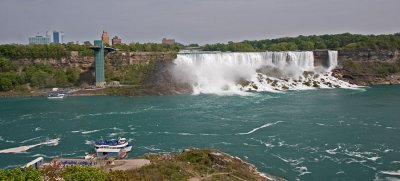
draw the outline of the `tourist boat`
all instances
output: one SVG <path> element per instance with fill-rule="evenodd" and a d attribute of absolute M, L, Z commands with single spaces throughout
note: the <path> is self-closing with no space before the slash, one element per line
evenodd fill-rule
<path fill-rule="evenodd" d="M 50 93 L 47 98 L 50 99 L 63 99 L 66 95 L 67 94 L 59 93 Z"/>
<path fill-rule="evenodd" d="M 131 151 L 132 147 L 125 138 L 120 138 L 117 140 L 114 139 L 110 140 L 105 140 L 103 139 L 96 141 L 94 145 L 97 158 L 98 157 L 111 157 L 120 159 L 125 157 L 127 153 Z"/>

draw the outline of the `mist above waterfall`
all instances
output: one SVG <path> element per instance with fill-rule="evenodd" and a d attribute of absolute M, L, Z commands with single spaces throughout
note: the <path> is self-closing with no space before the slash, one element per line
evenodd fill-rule
<path fill-rule="evenodd" d="M 331 74 L 330 71 L 337 66 L 337 51 L 329 51 L 329 67 L 314 67 L 314 54 L 310 51 L 305 52 L 269 52 L 247 53 L 198 53 L 178 54 L 177 59 L 173 62 L 177 65 L 173 69 L 173 76 L 177 80 L 191 85 L 194 94 L 204 93 L 223 94 L 244 94 L 248 91 L 272 91 L 295 90 L 318 88 L 351 87 L 352 85 L 334 78 Z"/>

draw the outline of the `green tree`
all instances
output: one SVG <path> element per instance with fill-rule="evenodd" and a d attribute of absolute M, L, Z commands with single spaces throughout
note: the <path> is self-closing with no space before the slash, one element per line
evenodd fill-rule
<path fill-rule="evenodd" d="M 55 83 L 56 86 L 61 87 L 68 86 L 68 82 L 67 77 L 65 73 L 62 69 L 56 69 L 54 72 L 53 76 Z"/>
<path fill-rule="evenodd" d="M 79 80 L 79 71 L 77 69 L 69 68 L 66 70 L 66 74 L 67 80 L 68 82 L 74 85 L 78 85 L 77 84 Z"/>
<path fill-rule="evenodd" d="M 18 67 L 16 64 L 16 63 L 13 62 L 8 59 L 4 58 L 5 57 L 0 57 L 0 72 L 16 71 Z"/>
<path fill-rule="evenodd" d="M 10 79 L 3 77 L 1 77 L 0 80 L 0 91 L 8 91 L 12 89 L 13 88 L 12 81 Z"/>
<path fill-rule="evenodd" d="M 82 180 L 89 181 L 104 181 L 106 178 L 106 173 L 102 170 L 98 168 L 89 167 L 79 166 L 72 166 L 64 169 L 61 174 L 62 178 L 66 181 L 78 181 Z"/>
<path fill-rule="evenodd" d="M 51 87 L 55 86 L 54 85 L 54 83 L 52 77 L 47 73 L 41 70 L 40 70 L 36 72 L 33 72 L 29 81 L 30 82 L 32 86 L 40 88 Z"/>
<path fill-rule="evenodd" d="M 23 172 L 21 169 L 17 168 L 10 170 L 0 170 L 0 180 L 3 181 L 41 181 L 42 179 L 42 173 L 38 170 L 31 168 L 26 168 Z"/>
<path fill-rule="evenodd" d="M 300 41 L 297 45 L 299 50 L 314 50 L 314 43 L 310 41 Z"/>
<path fill-rule="evenodd" d="M 322 49 L 327 49 L 327 47 L 324 41 L 316 41 L 314 47 L 315 49 L 324 50 Z"/>

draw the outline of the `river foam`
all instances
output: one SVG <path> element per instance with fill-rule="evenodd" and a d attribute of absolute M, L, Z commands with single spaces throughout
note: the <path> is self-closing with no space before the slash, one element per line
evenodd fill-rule
<path fill-rule="evenodd" d="M 274 123 L 268 123 L 256 128 L 255 128 L 252 130 L 248 132 L 244 133 L 238 133 L 238 135 L 247 135 L 253 133 L 258 130 L 264 128 L 272 126 L 282 122 L 284 121 L 278 121 Z"/>
<path fill-rule="evenodd" d="M 37 144 L 21 146 L 17 147 L 11 148 L 0 150 L 0 153 L 20 153 L 28 151 L 28 150 L 38 146 L 44 145 L 49 146 L 55 146 L 59 144 L 60 138 L 55 138 L 57 139 L 53 139 L 47 140 L 43 142 Z"/>

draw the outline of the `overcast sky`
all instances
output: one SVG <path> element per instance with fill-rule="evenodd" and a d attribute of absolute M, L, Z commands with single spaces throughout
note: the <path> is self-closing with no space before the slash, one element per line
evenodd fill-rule
<path fill-rule="evenodd" d="M 347 32 L 366 34 L 376 34 L 400 32 L 400 0 L 139 0 L 0 0 L 0 43 L 28 43 L 28 36 L 35 36 L 38 32 L 43 35 L 49 30 L 60 30 L 65 32 L 65 41 L 81 41 L 99 39 L 103 30 L 109 31 L 110 36 L 119 35 L 125 43 L 134 42 L 160 42 L 163 37 L 175 38 L 179 42 L 186 44 L 191 43 L 203 44 L 208 43 L 248 40 L 255 40 L 288 36 L 319 34 L 327 34 Z"/>

